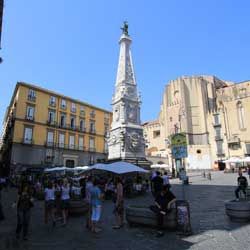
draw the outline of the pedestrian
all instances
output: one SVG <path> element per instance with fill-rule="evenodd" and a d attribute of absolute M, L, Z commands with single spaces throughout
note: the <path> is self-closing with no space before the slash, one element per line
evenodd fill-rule
<path fill-rule="evenodd" d="M 169 184 L 169 177 L 167 171 L 165 171 L 162 177 L 163 181 L 163 186 L 165 186 Z"/>
<path fill-rule="evenodd" d="M 242 191 L 246 197 L 246 189 L 248 185 L 247 178 L 244 176 L 243 176 L 241 171 L 239 171 L 239 177 L 237 179 L 238 186 L 235 191 L 236 200 L 239 201 L 239 192 Z"/>
<path fill-rule="evenodd" d="M 97 229 L 97 225 L 100 219 L 101 215 L 101 207 L 102 209 L 101 203 L 101 199 L 102 197 L 100 188 L 98 186 L 98 180 L 96 179 L 94 179 L 93 183 L 93 187 L 92 187 L 90 192 L 91 196 L 91 207 L 92 205 L 91 214 L 91 230 L 93 233 L 97 233 L 101 231 L 98 227 Z"/>
<path fill-rule="evenodd" d="M 163 186 L 163 180 L 161 176 L 159 170 L 158 172 L 157 170 L 156 175 L 152 180 L 152 192 L 155 198 L 161 191 Z"/>
<path fill-rule="evenodd" d="M 51 220 L 52 219 L 53 226 L 57 225 L 56 224 L 55 217 L 55 188 L 52 182 L 50 181 L 49 180 L 48 187 L 44 189 L 45 197 L 45 224 L 49 223 L 48 222 L 48 216 Z"/>
<path fill-rule="evenodd" d="M 155 198 L 155 205 L 149 207 L 157 216 L 157 230 L 158 228 L 157 236 L 159 236 L 159 237 L 164 235 L 163 230 L 162 232 L 164 225 L 164 216 L 170 211 L 171 207 L 172 204 L 175 203 L 176 199 L 175 195 L 170 191 L 170 185 L 166 185 Z"/>
<path fill-rule="evenodd" d="M 63 222 L 62 226 L 66 226 L 67 221 L 68 217 L 69 204 L 70 196 L 70 187 L 67 179 L 64 179 L 63 182 L 63 184 L 61 188 L 61 206 L 63 218 Z"/>
<path fill-rule="evenodd" d="M 86 228 L 91 230 L 92 226 L 91 221 L 92 208 L 91 203 L 91 190 L 93 187 L 92 176 L 88 176 L 85 189 L 85 200 L 87 204 L 88 209 L 87 213 L 86 224 Z"/>
<path fill-rule="evenodd" d="M 250 166 L 248 166 L 248 174 L 250 180 Z"/>
<path fill-rule="evenodd" d="M 123 186 L 122 181 L 120 177 L 116 177 L 115 184 L 116 182 L 115 196 L 115 200 L 114 198 L 115 205 L 114 212 L 116 219 L 116 225 L 112 227 L 114 228 L 112 229 L 120 229 L 124 224 L 124 203 L 123 190 Z"/>
<path fill-rule="evenodd" d="M 31 195 L 31 189 L 30 185 L 26 182 L 23 182 L 18 192 L 17 205 L 17 223 L 16 234 L 16 238 L 19 239 L 21 231 L 22 231 L 23 240 L 28 240 L 28 232 L 30 221 L 31 212 L 31 208 L 34 206 L 33 203 L 33 199 Z"/>

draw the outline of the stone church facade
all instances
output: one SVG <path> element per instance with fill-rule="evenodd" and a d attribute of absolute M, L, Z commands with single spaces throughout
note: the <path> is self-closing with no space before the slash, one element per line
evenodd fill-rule
<path fill-rule="evenodd" d="M 238 157 L 243 158 L 250 155 L 250 119 L 248 114 L 250 114 L 250 81 L 237 83 L 221 80 L 214 76 L 193 76 L 191 77 L 181 77 L 168 83 L 165 88 L 159 118 L 159 123 L 161 126 L 161 146 L 165 141 L 165 147 L 169 157 L 169 165 L 175 165 L 175 160 L 171 158 L 171 153 L 170 136 L 175 133 L 185 132 L 187 136 L 188 146 L 188 157 L 184 159 L 183 163 L 187 169 L 209 169 L 213 168 L 215 164 L 231 157 Z M 147 148 L 151 147 L 150 141 Z"/>

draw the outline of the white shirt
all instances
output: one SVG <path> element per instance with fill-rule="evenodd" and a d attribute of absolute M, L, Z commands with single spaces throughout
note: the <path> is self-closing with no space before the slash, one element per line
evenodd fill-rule
<path fill-rule="evenodd" d="M 165 185 L 169 184 L 169 179 L 168 175 L 163 175 L 162 177 L 163 181 L 163 185 Z"/>
<path fill-rule="evenodd" d="M 54 188 L 50 189 L 49 188 L 45 188 L 44 193 L 45 191 L 45 200 L 47 201 L 51 200 L 55 200 L 55 189 Z"/>
<path fill-rule="evenodd" d="M 61 191 L 61 200 L 66 200 L 70 199 L 70 194 L 69 196 L 70 188 L 69 186 L 66 187 L 62 186 L 61 189 L 62 193 Z"/>

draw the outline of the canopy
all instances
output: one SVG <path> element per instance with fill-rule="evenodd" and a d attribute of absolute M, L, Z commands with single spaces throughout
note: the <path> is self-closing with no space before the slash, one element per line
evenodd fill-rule
<path fill-rule="evenodd" d="M 48 168 L 43 171 L 45 172 L 49 172 L 64 171 L 83 171 L 88 169 L 90 167 L 86 166 L 76 166 L 78 167 L 70 168 L 66 167 L 62 167 Z"/>
<path fill-rule="evenodd" d="M 118 174 L 122 174 L 134 172 L 147 173 L 148 173 L 148 171 L 133 164 L 121 161 L 117 162 L 116 162 L 109 164 L 96 164 L 89 168 L 89 170 L 100 170 L 112 172 Z"/>
<path fill-rule="evenodd" d="M 150 166 L 152 167 L 150 168 L 169 168 L 169 165 L 165 164 L 154 164 Z"/>
<path fill-rule="evenodd" d="M 250 157 L 248 157 L 250 156 L 246 157 L 243 159 L 242 158 L 242 162 L 250 163 Z"/>
<path fill-rule="evenodd" d="M 227 160 L 223 161 L 225 163 L 241 163 L 242 161 L 243 160 L 237 157 L 232 157 Z"/>

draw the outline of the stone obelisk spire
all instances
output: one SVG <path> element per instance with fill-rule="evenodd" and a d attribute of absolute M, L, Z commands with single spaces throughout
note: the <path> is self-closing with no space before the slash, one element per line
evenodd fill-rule
<path fill-rule="evenodd" d="M 137 92 L 137 88 L 131 54 L 130 47 L 132 41 L 128 33 L 128 25 L 125 21 L 122 28 L 123 32 L 119 40 L 120 48 L 120 53 L 115 88 L 115 92 L 112 99 L 113 117 L 108 143 L 109 149 L 109 160 L 122 160 L 133 159 L 137 161 L 139 159 L 145 158 L 145 152 L 144 154 L 145 146 L 143 136 L 143 130 L 140 119 L 140 106 L 141 104 L 140 97 Z"/>

